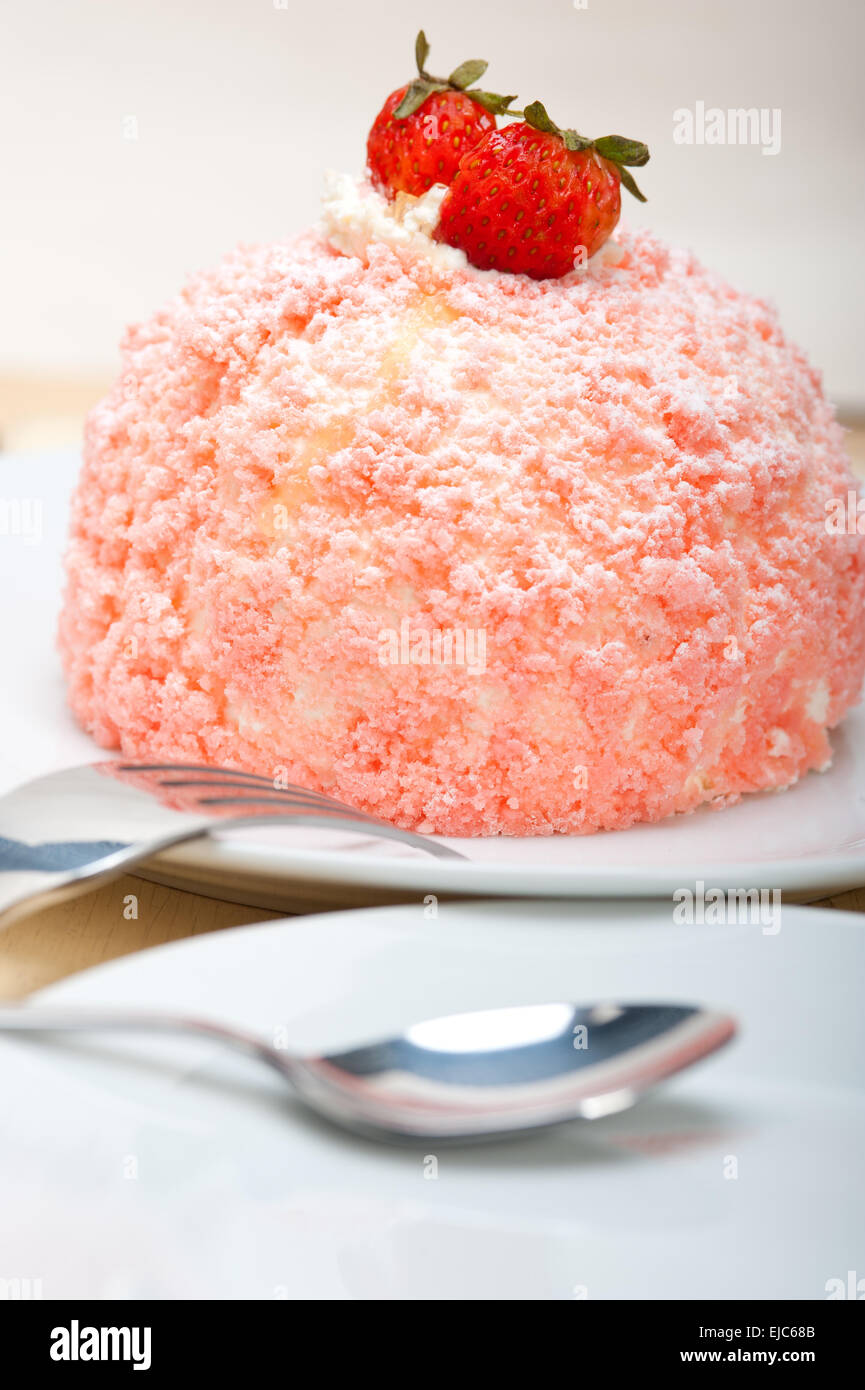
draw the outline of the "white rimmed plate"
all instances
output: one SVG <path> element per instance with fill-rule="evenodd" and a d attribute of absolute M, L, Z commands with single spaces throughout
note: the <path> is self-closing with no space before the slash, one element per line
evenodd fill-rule
<path fill-rule="evenodd" d="M 834 736 L 835 762 L 825 774 L 811 774 L 788 792 L 754 795 L 723 811 L 703 810 L 654 825 L 585 837 L 450 840 L 469 860 L 465 864 L 440 861 L 401 846 L 352 835 L 272 827 L 220 833 L 210 841 L 184 846 L 151 862 L 145 875 L 182 887 L 253 904 L 291 910 L 417 899 L 424 896 L 665 896 L 698 880 L 714 888 L 775 888 L 807 899 L 865 884 L 865 709 L 859 706 Z M 0 534 L 0 583 L 5 599 L 0 615 L 0 650 L 5 654 L 0 694 L 0 791 L 39 773 L 105 755 L 74 724 L 65 706 L 63 686 L 54 646 L 68 495 L 79 464 L 76 453 L 0 458 L 3 497 L 29 500 L 41 506 L 41 536 Z"/>
<path fill-rule="evenodd" d="M 865 1031 L 860 995 L 865 965 L 865 928 L 845 914 L 785 907 L 777 934 L 746 926 L 676 927 L 663 905 L 529 903 L 442 904 L 434 921 L 417 905 L 311 917 L 198 937 L 105 965 L 42 992 L 42 1003 L 161 1006 L 228 1019 L 299 1050 L 341 1047 L 445 1012 L 559 999 L 705 1001 L 736 1014 L 742 1031 L 734 1043 L 620 1116 L 475 1148 L 397 1149 L 349 1136 L 300 1112 L 276 1076 L 203 1040 L 0 1038 L 0 1222 L 4 1278 L 36 1280 L 43 1298 L 578 1299 L 822 1299 L 862 1276 L 865 1109 L 861 1068 Z"/>

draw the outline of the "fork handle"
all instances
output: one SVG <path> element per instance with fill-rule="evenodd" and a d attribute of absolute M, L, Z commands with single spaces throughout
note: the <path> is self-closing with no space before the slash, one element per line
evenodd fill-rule
<path fill-rule="evenodd" d="M 362 815 L 355 817 L 312 812 L 282 811 L 254 811 L 221 817 L 186 817 L 187 827 L 128 844 L 106 844 L 102 853 L 97 853 L 77 868 L 36 869 L 27 866 L 33 846 L 8 840 L 6 854 L 0 858 L 0 925 L 5 926 L 17 916 L 66 897 L 75 897 L 174 846 L 208 836 L 216 830 L 242 828 L 252 823 L 293 825 L 354 831 L 376 838 L 389 838 L 408 844 L 436 857 L 465 862 L 465 856 L 438 841 Z M 88 846 L 92 850 L 101 850 L 102 846 L 97 843 Z M 24 867 L 15 862 L 19 851 Z"/>

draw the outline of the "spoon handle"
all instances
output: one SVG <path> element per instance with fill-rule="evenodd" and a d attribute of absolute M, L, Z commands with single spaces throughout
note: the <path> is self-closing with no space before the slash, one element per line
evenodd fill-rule
<path fill-rule="evenodd" d="M 75 1008 L 32 1006 L 24 1004 L 0 1006 L 0 1032 L 48 1032 L 71 1033 L 102 1032 L 136 1032 L 206 1037 L 253 1056 L 275 1068 L 288 1081 L 288 1053 L 283 1061 L 278 1052 L 260 1039 L 239 1029 L 198 1017 L 149 1011 L 102 1008 Z"/>

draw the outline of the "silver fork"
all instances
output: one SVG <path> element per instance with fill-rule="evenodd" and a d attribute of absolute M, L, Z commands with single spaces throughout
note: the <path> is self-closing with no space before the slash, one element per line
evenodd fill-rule
<path fill-rule="evenodd" d="M 165 763 L 139 764 L 111 761 L 80 766 L 43 776 L 22 785 L 0 798 L 0 925 L 21 912 L 81 892 L 172 846 L 248 821 L 283 822 L 306 826 L 329 826 L 394 839 L 440 858 L 463 860 L 465 856 L 431 838 L 402 829 L 323 794 L 240 771 L 195 765 Z"/>

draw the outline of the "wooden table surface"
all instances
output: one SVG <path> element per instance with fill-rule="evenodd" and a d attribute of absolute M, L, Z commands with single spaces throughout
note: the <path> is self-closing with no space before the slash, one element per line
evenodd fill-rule
<path fill-rule="evenodd" d="M 258 908 L 242 906 L 171 889 L 127 875 L 79 898 L 26 916 L 0 931 L 0 998 L 17 998 L 84 968 L 143 949 L 191 936 L 280 916 Z M 0 376 L 0 447 L 11 449 L 72 446 L 80 439 L 81 415 L 102 391 L 104 383 L 96 378 L 76 381 Z M 863 888 L 823 900 L 816 905 L 865 912 L 865 873 L 863 869 Z M 847 439 L 856 472 L 865 477 L 865 427 L 857 422 Z M 130 897 L 136 900 L 134 917 Z"/>

